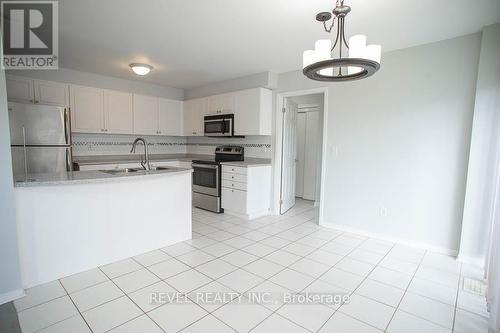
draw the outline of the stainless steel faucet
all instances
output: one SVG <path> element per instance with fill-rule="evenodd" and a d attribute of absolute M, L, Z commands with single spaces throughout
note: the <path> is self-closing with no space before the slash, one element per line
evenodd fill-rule
<path fill-rule="evenodd" d="M 133 153 L 135 153 L 137 143 L 140 142 L 142 142 L 144 146 L 144 158 L 145 159 L 141 160 L 141 165 L 144 169 L 145 170 L 151 170 L 150 162 L 149 157 L 148 149 L 148 145 L 146 140 L 140 137 L 137 137 L 133 143 L 132 148 L 130 152 Z"/>

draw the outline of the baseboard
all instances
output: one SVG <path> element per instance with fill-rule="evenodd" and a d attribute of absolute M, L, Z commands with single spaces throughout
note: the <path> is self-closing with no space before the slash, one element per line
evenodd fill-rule
<path fill-rule="evenodd" d="M 250 220 L 256 219 L 262 217 L 271 215 L 271 211 L 266 211 L 258 212 L 250 214 L 243 214 L 232 211 L 225 209 L 224 212 L 226 214 L 241 218 L 241 219 Z"/>
<path fill-rule="evenodd" d="M 0 305 L 1 305 L 25 296 L 26 295 L 24 289 L 18 289 L 0 295 Z"/>
<path fill-rule="evenodd" d="M 458 254 L 457 259 L 459 261 L 465 264 L 471 265 L 480 268 L 484 271 L 485 267 L 485 263 L 483 259 L 478 258 L 474 257 L 466 256 Z"/>
<path fill-rule="evenodd" d="M 347 232 L 353 233 L 372 238 L 374 238 L 386 241 L 400 244 L 412 247 L 428 250 L 434 252 L 451 256 L 457 257 L 459 251 L 455 250 L 441 247 L 439 247 L 425 243 L 417 242 L 402 238 L 393 237 L 378 233 L 369 232 L 365 230 L 361 229 L 353 228 L 342 225 L 331 223 L 322 223 L 321 226 Z"/>

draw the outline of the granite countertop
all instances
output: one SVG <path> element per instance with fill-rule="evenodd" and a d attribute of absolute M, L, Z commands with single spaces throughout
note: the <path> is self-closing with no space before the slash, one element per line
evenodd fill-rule
<path fill-rule="evenodd" d="M 119 163 L 127 163 L 140 162 L 142 158 L 141 154 L 134 155 L 130 154 L 131 155 L 104 155 L 82 156 L 73 156 L 73 162 L 82 165 L 110 164 Z M 150 162 L 171 161 L 181 161 L 190 162 L 193 160 L 214 160 L 214 155 L 187 154 L 150 154 Z M 271 159 L 255 158 L 246 156 L 244 161 L 238 161 L 220 162 L 224 165 L 232 165 L 242 167 L 248 167 L 266 165 L 271 165 Z"/>
<path fill-rule="evenodd" d="M 142 170 L 134 172 L 118 174 L 114 174 L 102 171 L 77 171 L 54 173 L 48 173 L 28 174 L 26 178 L 25 175 L 16 177 L 14 187 L 31 187 L 57 185 L 84 184 L 92 183 L 107 182 L 122 180 L 126 178 L 135 179 L 150 177 L 154 177 L 187 173 L 191 173 L 193 169 L 170 167 L 165 170 L 156 170 L 148 171 Z"/>

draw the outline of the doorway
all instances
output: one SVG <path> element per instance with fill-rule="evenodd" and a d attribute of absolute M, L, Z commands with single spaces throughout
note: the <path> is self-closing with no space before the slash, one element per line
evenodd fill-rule
<path fill-rule="evenodd" d="M 315 93 L 299 93 L 282 97 L 281 124 L 280 186 L 279 197 L 279 214 L 284 214 L 296 205 L 297 200 L 307 200 L 319 207 L 321 199 L 323 143 L 323 130 L 325 118 L 325 92 L 317 92 Z"/>

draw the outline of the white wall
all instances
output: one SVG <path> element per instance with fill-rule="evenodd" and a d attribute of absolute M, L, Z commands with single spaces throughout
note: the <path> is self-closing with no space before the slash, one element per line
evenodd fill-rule
<path fill-rule="evenodd" d="M 326 170 L 324 186 L 325 190 L 323 223 L 410 242 L 423 244 L 440 249 L 456 251 L 459 245 L 468 155 L 480 43 L 480 33 L 440 42 L 383 54 L 381 70 L 369 79 L 347 83 L 324 83 L 312 81 L 304 77 L 300 71 L 280 74 L 276 93 L 321 87 L 328 87 L 328 109 L 325 115 L 327 138 Z M 381 206 L 387 209 L 387 216 L 383 217 L 379 214 Z"/>
<path fill-rule="evenodd" d="M 6 90 L 5 75 L 4 71 L 0 69 L 0 170 L 0 210 L 1 214 L 0 223 L 0 305 L 23 295 L 19 265 L 14 195 L 11 158 L 10 139 Z M 2 41 L 0 36 L 0 46 Z"/>
<path fill-rule="evenodd" d="M 489 230 L 492 219 L 495 188 L 495 178 L 500 160 L 499 154 L 500 138 L 500 23 L 485 28 L 482 35 L 481 48 L 474 112 L 471 146 L 467 179 L 467 183 L 460 250 L 460 259 L 483 266 L 487 256 Z"/>
<path fill-rule="evenodd" d="M 59 82 L 75 84 L 100 88 L 129 92 L 178 100 L 184 100 L 184 89 L 175 88 L 147 83 L 135 80 L 129 80 L 85 72 L 78 71 L 64 68 L 60 68 L 57 70 L 25 70 L 9 71 L 8 74 L 19 76 L 24 76 L 37 79 Z"/>

